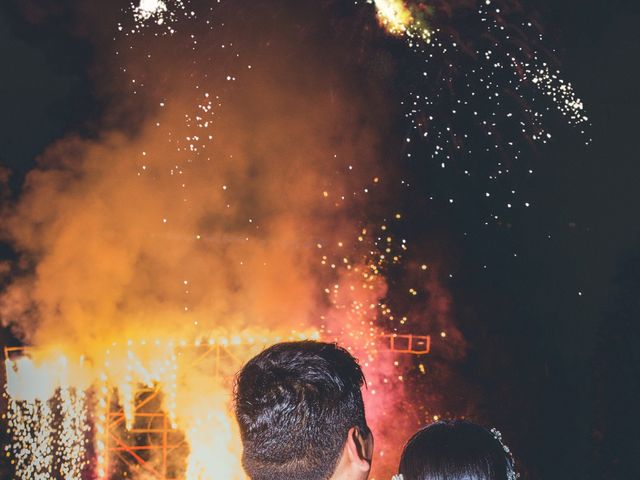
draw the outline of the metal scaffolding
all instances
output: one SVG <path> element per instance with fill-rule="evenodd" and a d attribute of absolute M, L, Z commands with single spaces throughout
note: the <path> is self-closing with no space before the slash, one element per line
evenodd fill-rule
<path fill-rule="evenodd" d="M 105 470 L 107 474 L 105 479 L 113 476 L 118 468 L 125 466 L 131 471 L 142 469 L 153 478 L 160 480 L 176 480 L 180 478 L 175 464 L 188 455 L 188 446 L 181 432 L 172 427 L 167 413 L 161 409 L 161 399 L 162 393 L 159 388 L 144 388 L 135 393 L 136 403 L 133 410 L 133 429 L 125 428 L 125 413 L 112 398 L 109 402 L 108 422 L 104 437 L 106 455 Z M 265 348 L 265 344 L 253 344 L 250 349 L 246 344 L 226 344 L 216 343 L 212 345 L 207 344 L 180 347 L 193 353 L 189 368 L 208 361 L 208 370 L 223 384 L 229 384 L 234 373 L 242 367 L 247 353 Z"/>

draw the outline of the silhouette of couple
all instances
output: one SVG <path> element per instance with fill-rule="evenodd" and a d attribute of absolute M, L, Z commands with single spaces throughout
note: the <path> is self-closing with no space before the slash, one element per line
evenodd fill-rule
<path fill-rule="evenodd" d="M 361 390 L 365 380 L 361 368 L 349 352 L 335 344 L 306 341 L 275 344 L 249 361 L 238 374 L 235 387 L 235 411 L 239 425 L 243 447 L 242 465 L 251 480 L 366 480 L 369 475 L 374 447 L 373 435 L 367 424 Z M 515 480 L 517 476 L 509 449 L 502 443 L 500 433 L 471 423 L 455 421 L 435 423 L 417 432 L 405 446 L 395 480 Z"/>

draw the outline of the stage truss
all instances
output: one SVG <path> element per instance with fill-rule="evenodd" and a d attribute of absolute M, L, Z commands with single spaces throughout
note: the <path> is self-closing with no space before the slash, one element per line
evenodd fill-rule
<path fill-rule="evenodd" d="M 95 434 L 96 444 L 102 445 L 102 456 L 103 466 L 97 470 L 103 474 L 97 476 L 99 480 L 106 480 L 126 477 L 144 470 L 149 478 L 160 480 L 181 480 L 180 474 L 185 470 L 179 461 L 175 463 L 175 458 L 187 458 L 188 446 L 182 433 L 172 426 L 169 416 L 162 408 L 162 392 L 160 388 L 139 388 L 135 394 L 135 401 L 131 429 L 125 426 L 126 418 L 124 410 L 118 403 L 114 391 L 107 385 L 103 385 L 102 392 L 106 392 L 107 400 L 106 427 L 101 435 Z M 269 344 L 257 342 L 250 345 L 218 342 L 214 344 L 186 345 L 179 348 L 193 352 L 192 366 L 208 362 L 207 368 L 221 384 L 231 388 L 233 377 L 246 360 L 267 346 Z M 380 336 L 380 350 L 396 354 L 413 355 L 419 356 L 429 354 L 431 347 L 431 336 L 404 334 L 385 334 Z M 28 354 L 29 347 L 4 347 L 6 361 Z"/>

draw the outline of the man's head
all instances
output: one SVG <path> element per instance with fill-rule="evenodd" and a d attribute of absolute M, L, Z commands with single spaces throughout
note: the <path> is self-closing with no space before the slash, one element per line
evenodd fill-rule
<path fill-rule="evenodd" d="M 325 480 L 333 478 L 366 479 L 370 466 L 372 439 L 365 417 L 364 406 L 360 389 L 364 382 L 363 373 L 355 359 L 345 350 L 334 344 L 305 341 L 276 344 L 260 353 L 246 364 L 237 377 L 235 392 L 235 408 L 244 449 L 242 459 L 244 467 L 251 480 Z"/>

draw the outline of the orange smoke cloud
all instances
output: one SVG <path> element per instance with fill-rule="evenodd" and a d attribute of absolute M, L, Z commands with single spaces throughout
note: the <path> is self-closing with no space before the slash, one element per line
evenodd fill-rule
<path fill-rule="evenodd" d="M 317 313 L 317 281 L 312 272 L 318 259 L 315 244 L 329 243 L 359 227 L 352 212 L 363 205 L 353 194 L 369 183 L 377 168 L 376 140 L 386 122 L 367 106 L 367 97 L 338 66 L 315 61 L 310 40 L 288 37 L 296 31 L 269 32 L 270 50 L 252 44 L 236 48 L 247 60 L 238 63 L 244 69 L 229 82 L 226 68 L 213 65 L 206 60 L 221 50 L 216 30 L 200 32 L 198 42 L 209 44 L 184 56 L 184 37 L 154 39 L 124 37 L 136 48 L 123 62 L 138 95 L 128 95 L 127 111 L 144 111 L 143 120 L 133 133 L 109 129 L 88 140 L 73 135 L 57 142 L 40 157 L 38 168 L 29 174 L 19 203 L 2 224 L 7 235 L 32 268 L 3 295 L 3 319 L 17 325 L 30 344 L 72 344 L 83 352 L 123 335 L 187 335 L 204 330 L 313 322 Z"/>

